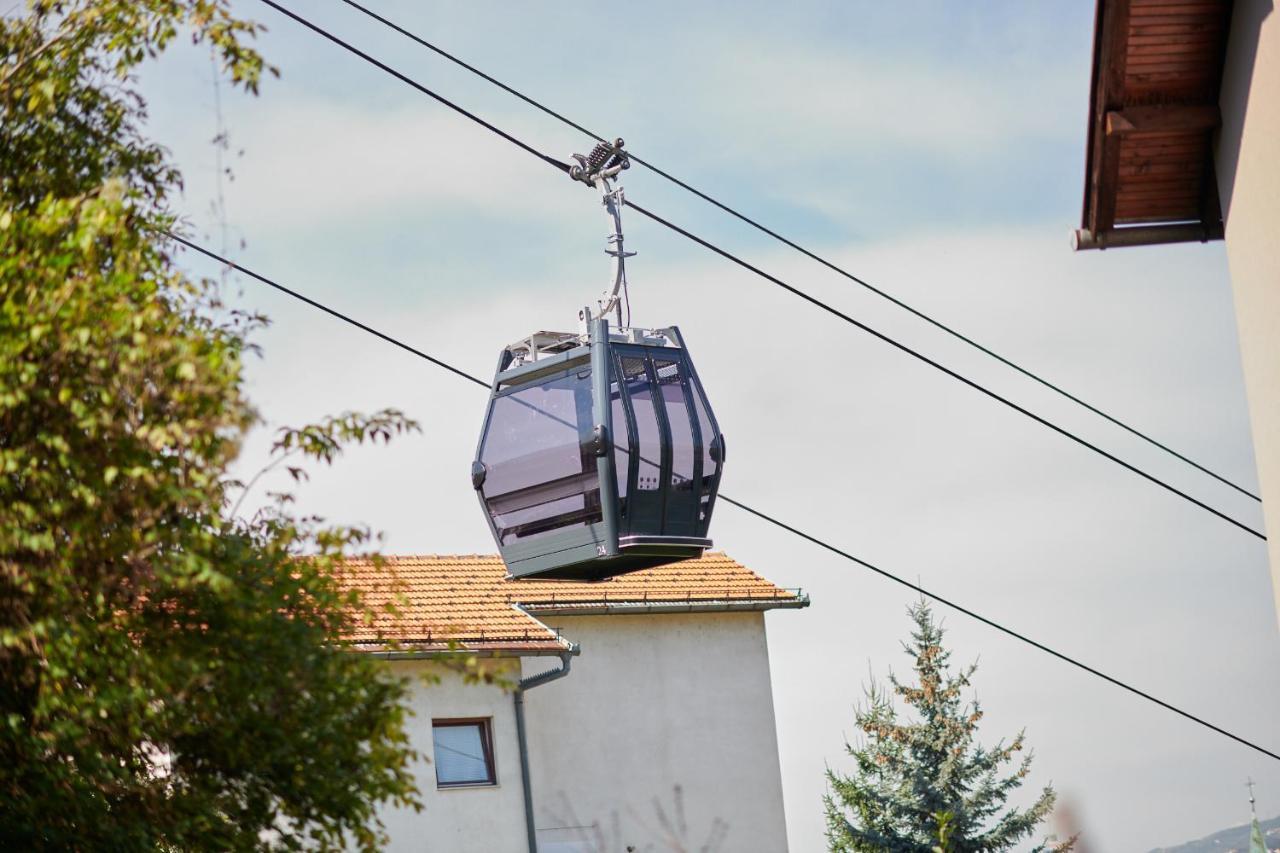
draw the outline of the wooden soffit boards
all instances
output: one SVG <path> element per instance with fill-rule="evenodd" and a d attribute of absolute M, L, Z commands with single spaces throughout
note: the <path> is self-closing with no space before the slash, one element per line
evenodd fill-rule
<path fill-rule="evenodd" d="M 1098 0 L 1096 19 L 1083 212 L 1077 243 L 1080 248 L 1221 238 L 1222 226 L 1213 162 L 1213 135 L 1220 123 L 1218 100 L 1232 0 Z"/>

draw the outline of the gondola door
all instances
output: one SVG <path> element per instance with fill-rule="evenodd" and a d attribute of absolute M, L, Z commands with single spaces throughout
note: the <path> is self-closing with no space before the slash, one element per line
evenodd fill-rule
<path fill-rule="evenodd" d="M 619 488 L 623 497 L 620 534 L 626 535 L 697 536 L 703 452 L 700 426 L 693 405 L 687 364 L 679 350 L 614 344 L 613 349 L 621 397 L 614 411 L 626 417 L 626 429 L 615 419 L 615 450 L 618 454 Z M 625 478 L 623 474 L 622 458 L 626 459 Z"/>

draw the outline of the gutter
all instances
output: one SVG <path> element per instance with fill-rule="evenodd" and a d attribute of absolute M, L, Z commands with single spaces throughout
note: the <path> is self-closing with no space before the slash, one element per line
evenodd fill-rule
<path fill-rule="evenodd" d="M 798 609 L 807 607 L 811 604 L 807 595 L 799 595 L 795 597 L 770 599 L 676 602 L 646 602 L 642 601 L 607 603 L 572 603 L 560 604 L 550 603 L 524 604 L 521 609 L 532 615 L 552 614 L 561 616 L 644 613 L 738 612 L 755 612 L 776 609 Z"/>
<path fill-rule="evenodd" d="M 570 644 L 553 647 L 518 649 L 506 648 L 492 649 L 471 649 L 464 646 L 454 649 L 441 648 L 437 649 L 403 649 L 399 650 L 354 648 L 354 651 L 374 658 L 391 661 L 400 660 L 432 660 L 451 657 L 499 658 L 563 656 L 566 652 L 576 654 L 575 647 Z"/>
<path fill-rule="evenodd" d="M 516 721 L 528 848 L 529 853 L 537 853 L 537 843 L 528 758 L 526 726 L 524 708 L 524 695 L 525 691 L 562 678 L 569 674 L 572 657 L 577 655 L 580 651 L 578 644 L 572 644 L 568 649 L 559 653 L 562 667 L 521 679 L 513 693 Z"/>
<path fill-rule="evenodd" d="M 1074 230 L 1071 235 L 1071 247 L 1076 251 L 1189 242 L 1204 242 L 1223 239 L 1223 226 L 1209 226 L 1198 222 L 1177 224 L 1157 224 L 1119 227 L 1096 234 L 1084 228 Z"/>

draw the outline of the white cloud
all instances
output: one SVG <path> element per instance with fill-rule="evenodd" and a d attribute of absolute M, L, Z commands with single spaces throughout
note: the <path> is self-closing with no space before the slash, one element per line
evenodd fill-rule
<path fill-rule="evenodd" d="M 996 89 L 990 84 L 994 69 L 943 62 L 925 65 L 917 57 L 858 54 L 829 45 L 815 46 L 773 38 L 754 42 L 722 37 L 705 42 L 697 55 L 710 81 L 696 92 L 715 93 L 714 101 L 698 100 L 695 105 L 712 113 L 733 113 L 729 126 L 754 128 L 750 136 L 726 140 L 734 154 L 811 160 L 811 171 L 796 177 L 815 182 L 837 157 L 832 142 L 847 150 L 906 148 L 948 162 L 964 162 L 1044 139 L 1061 132 L 1066 118 L 1060 105 L 1082 99 L 1067 87 L 1077 80 L 1063 69 L 1040 67 Z M 1071 126 L 1082 123 L 1083 105 L 1079 115 L 1070 115 Z"/>
<path fill-rule="evenodd" d="M 418 219 L 483 215 L 487 220 L 583 217 L 584 200 L 568 192 L 547 192 L 550 185 L 569 182 L 567 178 L 526 156 L 513 156 L 510 144 L 442 109 L 424 109 L 419 105 L 391 108 L 319 101 L 294 100 L 270 105 L 259 103 L 240 108 L 233 130 L 235 142 L 246 154 L 233 162 L 232 210 L 242 227 L 251 232 L 331 228 L 347 222 L 354 231 L 366 223 L 407 215 Z M 206 170 L 188 174 L 190 197 L 210 196 L 210 175 Z M 504 124 L 519 133 L 521 124 L 506 117 Z"/>
<path fill-rule="evenodd" d="M 1267 739 L 1280 685 L 1259 676 L 1280 664 L 1263 549 L 1237 531 L 768 286 L 719 262 L 662 263 L 666 241 L 649 236 L 648 263 L 637 266 L 635 300 L 638 321 L 681 324 L 730 442 L 724 490 L 1137 685 L 1249 736 Z M 1186 336 L 1182 327 L 1218 328 L 1231 317 L 1219 251 L 1196 246 L 1144 254 L 1072 257 L 1063 239 L 1007 230 L 924 237 L 838 257 L 1030 364 L 1048 364 L 1051 374 L 1236 476 L 1249 478 L 1248 439 L 1231 335 Z M 1027 726 L 1038 756 L 1033 784 L 1053 780 L 1071 796 L 1099 843 L 1124 849 L 1198 834 L 1230 821 L 1237 778 L 1248 774 L 1280 787 L 1280 773 L 1247 751 L 950 612 L 946 614 L 959 660 L 982 656 L 978 681 L 991 739 Z M 254 396 L 274 422 L 303 420 L 327 411 L 397 404 L 422 421 L 427 433 L 375 450 L 360 450 L 302 490 L 302 507 L 345 521 L 363 520 L 388 531 L 390 551 L 492 551 L 467 478 L 486 393 L 309 310 L 271 297 L 261 301 L 276 318 L 263 363 L 252 370 Z M 810 589 L 813 609 L 770 616 L 769 629 L 789 821 L 795 850 L 819 847 L 822 762 L 840 765 L 840 744 L 869 661 L 877 673 L 904 665 L 897 648 L 911 594 L 722 506 L 711 531 L 719 546 L 781 584 Z M 361 318 L 486 378 L 500 346 L 530 328 L 573 326 L 573 284 L 530 277 L 523 288 L 489 304 L 439 309 L 430 293 L 410 307 L 358 302 Z M 953 347 L 844 284 L 785 254 L 758 258 L 765 268 L 795 280 L 1149 467 L 1247 517 L 1252 510 L 1150 450 Z M 1225 423 L 1186 416 L 1194 408 L 1235 411 Z"/>
<path fill-rule="evenodd" d="M 1263 550 L 1236 530 L 715 258 L 697 256 L 669 233 L 630 218 L 636 320 L 682 326 L 730 441 L 725 490 L 1240 732 L 1271 737 L 1280 657 Z M 234 222 L 249 236 L 255 266 L 486 379 L 501 345 L 534 328 L 572 328 L 577 307 L 596 294 L 602 281 L 601 226 L 587 193 L 483 131 L 399 88 L 368 100 L 329 91 L 337 78 L 319 52 L 291 66 L 260 100 L 229 106 L 234 141 L 248 150 L 229 198 Z M 762 187 L 859 222 L 891 217 L 895 199 L 849 191 L 873 180 L 908 183 L 925 167 L 960 177 L 1069 143 L 1082 133 L 1088 67 L 1048 58 L 1005 68 L 954 61 L 813 47 L 802 37 L 725 36 L 637 27 L 624 40 L 566 46 L 513 6 L 494 29 L 481 25 L 493 8 L 479 4 L 417 13 L 473 43 L 460 51 L 484 64 L 513 63 L 512 79 L 602 128 L 630 123 L 634 146 L 702 183 L 698 163 L 743 192 Z M 1190 246 L 1071 255 L 1062 229 L 970 229 L 920 234 L 926 210 L 904 216 L 897 240 L 830 252 L 833 259 L 1234 478 L 1251 479 L 1252 465 L 1225 264 L 1220 247 Z M 263 361 L 250 369 L 252 396 L 273 424 L 303 422 L 327 412 L 398 405 L 423 422 L 425 435 L 355 452 L 302 490 L 302 509 L 387 530 L 391 551 L 493 551 L 467 479 L 486 393 L 300 305 L 246 284 L 246 297 L 275 317 Z M 947 618 L 959 659 L 983 655 L 978 681 L 993 737 L 1026 727 L 1039 756 L 1033 778 L 1071 792 L 1098 849 L 1133 849 L 1192 838 L 1236 821 L 1244 775 L 1280 791 L 1280 773 L 1248 752 L 952 614 Z M 711 531 L 719 546 L 781 584 L 808 587 L 814 608 L 768 618 L 792 847 L 820 849 L 822 762 L 836 762 L 866 668 L 899 667 L 908 593 L 722 506 Z M 1255 523 L 1257 508 L 805 260 L 747 247 L 751 260 Z M 156 105 L 187 172 L 193 208 L 208 195 L 208 115 L 179 99 Z M 505 102 L 454 86 L 468 106 L 559 153 L 575 145 Z M 421 242 L 380 234 L 389 219 L 408 232 L 432 222 Z M 245 465 L 262 458 L 264 434 L 247 445 Z M 1045 165 L 1046 174 L 1079 168 L 1075 160 Z M 842 162 L 853 174 L 824 185 Z M 519 264 L 512 256 L 535 249 L 543 256 Z M 532 248 L 532 233 L 561 235 Z M 970 203 L 921 194 L 922 203 Z"/>

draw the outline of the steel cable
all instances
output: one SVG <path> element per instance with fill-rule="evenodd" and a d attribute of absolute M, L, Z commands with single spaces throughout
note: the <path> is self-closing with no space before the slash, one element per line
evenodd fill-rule
<path fill-rule="evenodd" d="M 1006 635 L 1173 713 L 1273 759 L 1280 760 L 1279 754 L 1157 697 L 1118 678 L 1114 677 L 981 614 L 835 546 L 824 540 L 722 493 L 718 498 L 764 521 L 984 624 Z M 480 378 L 300 293 L 177 234 L 166 232 L 171 239 L 213 260 L 416 356 L 486 389 L 490 389 L 490 384 Z"/>
<path fill-rule="evenodd" d="M 902 309 L 1135 436 L 1251 499 L 1261 502 L 1261 497 L 1045 378 L 991 349 L 961 332 L 759 222 L 631 152 L 629 158 L 668 181 Z M 341 0 L 347 5 L 412 41 L 499 88 L 547 115 L 599 142 L 607 142 L 605 138 L 434 44 L 353 0 Z"/>
<path fill-rule="evenodd" d="M 626 204 L 661 225 L 717 253 L 835 316 L 913 356 L 953 378 L 1110 460 L 1223 520 L 1262 540 L 1267 538 L 1263 533 L 1110 453 L 970 379 L 819 300 L 803 291 L 771 275 L 660 217 L 628 199 Z M 377 59 L 334 34 L 272 0 L 259 0 L 317 34 L 508 141 L 547 164 L 567 173 L 569 165 L 546 154 Z"/>

